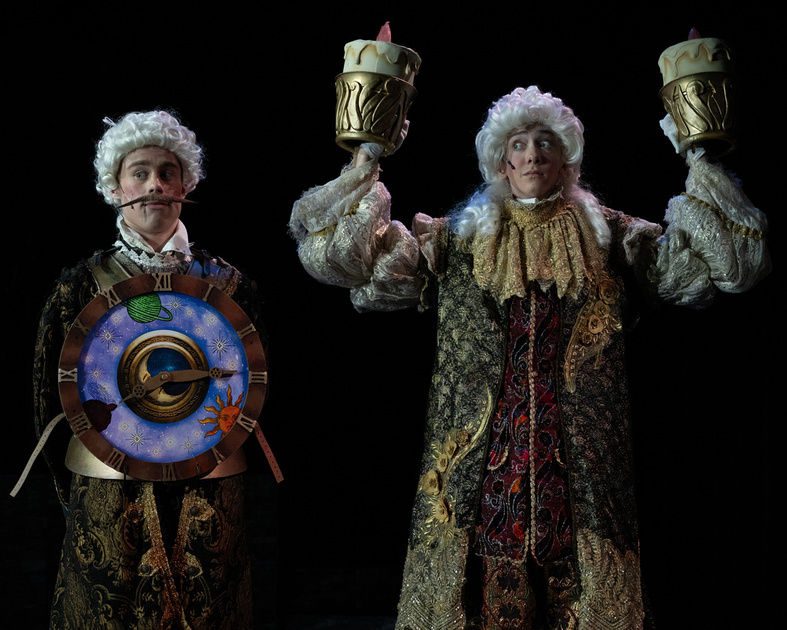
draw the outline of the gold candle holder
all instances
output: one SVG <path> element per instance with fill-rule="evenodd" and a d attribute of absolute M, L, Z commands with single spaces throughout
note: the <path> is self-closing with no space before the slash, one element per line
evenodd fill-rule
<path fill-rule="evenodd" d="M 339 146 L 351 152 L 361 143 L 370 142 L 381 145 L 386 155 L 395 148 L 412 102 L 418 94 L 412 83 L 421 63 L 420 57 L 410 49 L 384 41 L 358 40 L 346 44 L 344 72 L 336 77 L 336 141 Z"/>
<path fill-rule="evenodd" d="M 730 49 L 722 40 L 711 38 L 693 38 L 664 50 L 659 59 L 663 80 L 663 86 L 659 93 L 665 108 L 674 121 L 678 136 L 678 149 L 684 156 L 687 150 L 701 146 L 714 156 L 720 156 L 734 150 L 736 142 L 734 134 L 735 113 L 731 73 L 732 65 Z"/>

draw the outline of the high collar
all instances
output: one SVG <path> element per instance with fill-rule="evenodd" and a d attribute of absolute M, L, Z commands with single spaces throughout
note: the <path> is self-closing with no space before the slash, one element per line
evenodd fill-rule
<path fill-rule="evenodd" d="M 128 226 L 124 220 L 123 215 L 119 214 L 116 221 L 116 225 L 120 238 L 127 244 L 141 251 L 152 255 L 156 253 L 140 234 Z M 174 233 L 161 249 L 161 253 L 172 251 L 187 255 L 191 255 L 190 245 L 186 228 L 182 221 L 178 220 L 178 224 Z"/>
<path fill-rule="evenodd" d="M 542 225 L 552 220 L 560 213 L 568 212 L 570 207 L 562 197 L 561 191 L 557 191 L 551 197 L 541 200 L 534 199 L 524 200 L 510 197 L 505 200 L 501 212 L 502 219 L 511 221 L 523 230 Z"/>
<path fill-rule="evenodd" d="M 147 272 L 172 269 L 191 259 L 191 250 L 185 225 L 179 220 L 174 234 L 164 245 L 160 252 L 154 251 L 141 235 L 126 224 L 121 213 L 117 218 L 116 225 L 118 233 L 118 239 L 114 245 L 125 255 Z"/>

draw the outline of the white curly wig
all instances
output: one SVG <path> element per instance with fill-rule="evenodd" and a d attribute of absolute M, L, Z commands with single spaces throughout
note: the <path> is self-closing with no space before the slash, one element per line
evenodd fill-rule
<path fill-rule="evenodd" d="M 475 193 L 463 208 L 454 216 L 454 229 L 459 236 L 464 238 L 474 233 L 491 234 L 497 230 L 503 199 L 512 193 L 508 180 L 500 177 L 500 171 L 503 164 L 508 140 L 513 134 L 537 124 L 548 126 L 561 142 L 562 154 L 566 164 L 566 174 L 559 183 L 564 197 L 576 203 L 584 209 L 598 236 L 599 242 L 603 245 L 609 242 L 609 230 L 603 218 L 598 200 L 593 194 L 582 189 L 579 184 L 580 170 L 584 148 L 584 126 L 569 107 L 550 93 L 543 93 L 536 85 L 525 88 L 517 88 L 494 103 L 489 110 L 485 123 L 476 136 L 476 150 L 481 173 L 487 185 Z"/>
<path fill-rule="evenodd" d="M 566 163 L 573 173 L 578 177 L 584 146 L 584 126 L 569 107 L 565 106 L 562 100 L 547 93 L 542 93 L 535 85 L 527 88 L 517 88 L 494 103 L 488 112 L 487 119 L 476 137 L 476 150 L 479 161 L 479 167 L 486 182 L 493 185 L 499 178 L 499 170 L 504 161 L 507 142 L 511 135 L 536 124 L 542 124 L 550 128 L 560 141 Z"/>
<path fill-rule="evenodd" d="M 118 175 L 124 158 L 133 151 L 146 146 L 161 147 L 170 151 L 176 155 L 181 164 L 183 184 L 187 193 L 192 191 L 203 176 L 202 162 L 203 154 L 202 148 L 196 143 L 196 134 L 181 124 L 172 114 L 165 111 L 138 112 L 128 113 L 116 122 L 105 117 L 104 122 L 109 126 L 98 144 L 94 165 L 97 175 L 96 188 L 108 204 L 115 205 L 121 201 L 112 198 L 111 192 L 119 187 Z"/>

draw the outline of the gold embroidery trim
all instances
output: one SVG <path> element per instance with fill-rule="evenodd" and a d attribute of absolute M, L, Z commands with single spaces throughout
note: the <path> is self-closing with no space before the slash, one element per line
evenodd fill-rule
<path fill-rule="evenodd" d="M 581 592 L 579 606 L 580 627 L 595 630 L 643 630 L 644 609 L 641 595 L 639 558 L 636 552 L 631 550 L 625 551 L 618 549 L 611 540 L 602 538 L 590 530 L 582 528 L 577 533 L 577 559 L 581 584 Z"/>
<path fill-rule="evenodd" d="M 620 295 L 620 289 L 615 281 L 605 275 L 596 283 L 588 299 L 583 306 L 575 323 L 566 352 L 564 371 L 567 389 L 571 393 L 576 392 L 576 376 L 579 368 L 590 358 L 596 357 L 596 367 L 600 362 L 603 349 L 614 331 L 619 331 L 622 327 L 621 320 L 617 301 Z"/>
<path fill-rule="evenodd" d="M 526 534 L 525 548 L 529 548 L 534 558 L 536 558 L 536 532 L 537 528 L 536 473 L 535 459 L 533 455 L 536 451 L 535 444 L 536 427 L 535 410 L 537 405 L 535 383 L 537 376 L 535 365 L 537 302 L 535 291 L 530 290 L 530 311 L 527 376 L 529 392 L 528 415 L 528 452 L 527 463 L 529 476 L 530 494 L 530 520 L 529 529 Z"/>
<path fill-rule="evenodd" d="M 337 229 L 337 225 L 332 225 L 315 232 L 311 232 L 307 233 L 307 237 L 318 236 L 323 236 L 329 234 Z"/>
<path fill-rule="evenodd" d="M 182 625 L 183 630 L 190 630 L 175 582 L 172 573 L 170 564 L 167 558 L 160 527 L 160 523 L 152 483 L 145 482 L 140 502 L 143 506 L 145 522 L 150 536 L 151 548 L 144 554 L 140 567 L 146 564 L 152 568 L 152 573 L 158 572 L 164 583 L 162 591 L 162 597 L 164 601 L 164 609 L 162 619 L 162 627 L 174 623 L 178 618 Z"/>
<path fill-rule="evenodd" d="M 756 240 L 762 240 L 765 236 L 765 232 L 763 231 L 741 225 L 728 218 L 720 208 L 685 192 L 684 191 L 681 195 L 714 213 L 717 217 L 721 219 L 727 229 L 736 234 Z"/>
<path fill-rule="evenodd" d="M 505 219 L 509 219 L 521 230 L 526 230 L 538 227 L 543 227 L 549 222 L 560 216 L 569 212 L 569 207 L 563 203 L 541 203 L 529 204 L 509 199 L 504 203 L 501 213 L 501 217 Z"/>
<path fill-rule="evenodd" d="M 493 406 L 492 391 L 487 391 L 487 404 L 478 428 L 473 435 L 467 428 L 451 429 L 443 442 L 432 442 L 434 467 L 425 473 L 418 488 L 426 494 L 427 501 L 431 506 L 431 513 L 422 526 L 420 536 L 422 542 L 429 544 L 439 537 L 451 536 L 455 526 L 455 515 L 453 511 L 454 500 L 447 491 L 448 482 L 453 470 L 480 441 L 484 437 Z"/>

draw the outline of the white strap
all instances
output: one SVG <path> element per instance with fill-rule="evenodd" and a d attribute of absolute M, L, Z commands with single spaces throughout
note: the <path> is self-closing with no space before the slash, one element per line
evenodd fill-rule
<path fill-rule="evenodd" d="M 33 464 L 42 450 L 48 438 L 54 429 L 58 422 L 64 418 L 65 414 L 61 413 L 52 420 L 46 427 L 42 433 L 39 440 L 24 469 L 20 478 L 10 494 L 13 498 L 18 493 L 25 481 Z"/>

